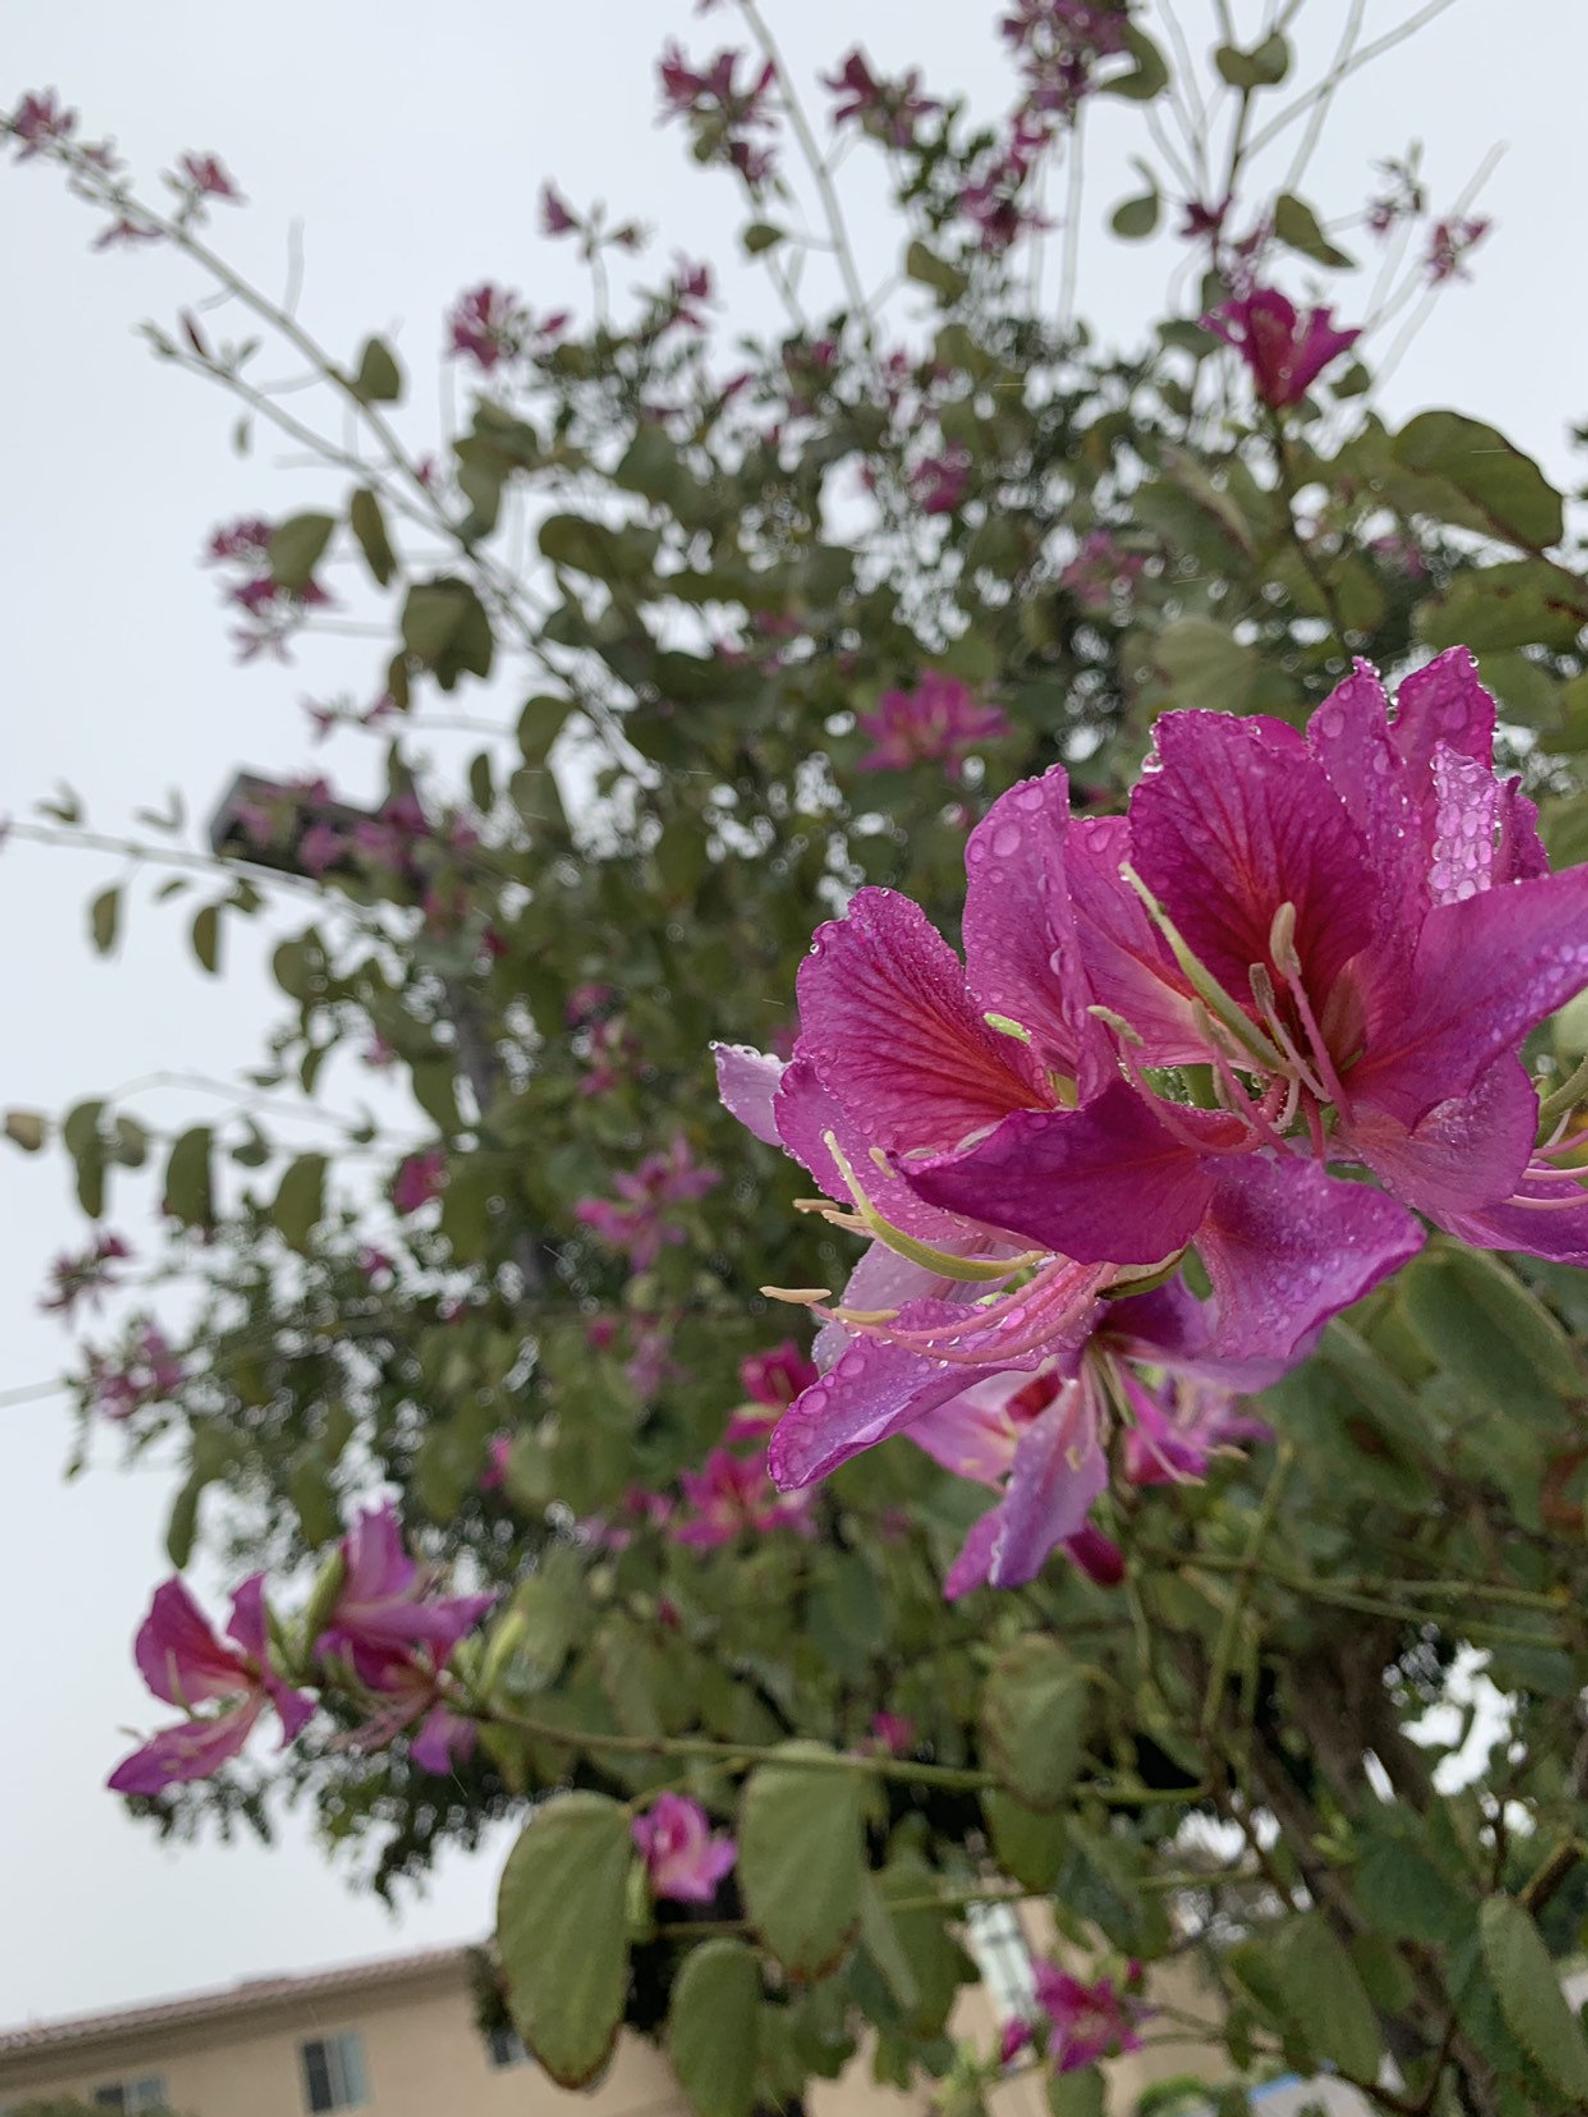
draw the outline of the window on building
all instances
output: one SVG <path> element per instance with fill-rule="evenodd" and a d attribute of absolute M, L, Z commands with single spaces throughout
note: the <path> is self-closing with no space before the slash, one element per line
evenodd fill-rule
<path fill-rule="evenodd" d="M 150 2075 L 106 2083 L 94 2090 L 91 2097 L 92 2106 L 120 2112 L 165 2112 L 170 2104 L 164 2077 Z"/>
<path fill-rule="evenodd" d="M 1013 1907 L 1006 1903 L 984 1902 L 968 1906 L 967 1939 L 1000 2022 L 1032 2014 L 1035 2008 L 1035 1978 L 1029 1946 Z"/>
<path fill-rule="evenodd" d="M 306 2109 L 313 2114 L 360 2107 L 369 2100 L 361 2035 L 351 2031 L 304 2042 L 301 2047 Z"/>
<path fill-rule="evenodd" d="M 487 2040 L 491 2064 L 498 2069 L 530 2063 L 530 2056 L 517 2033 L 509 2027 L 496 2027 L 489 2032 Z"/>

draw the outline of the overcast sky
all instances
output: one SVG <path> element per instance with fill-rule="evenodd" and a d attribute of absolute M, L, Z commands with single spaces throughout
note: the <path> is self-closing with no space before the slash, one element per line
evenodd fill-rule
<path fill-rule="evenodd" d="M 50 82 L 149 173 L 188 147 L 220 151 L 252 202 L 217 225 L 231 252 L 263 285 L 280 287 L 288 223 L 306 223 L 305 317 L 325 344 L 349 354 L 369 328 L 390 330 L 418 384 L 408 434 L 429 445 L 441 314 L 458 287 L 491 277 L 521 287 L 542 311 L 581 296 L 571 258 L 535 234 L 538 181 L 553 173 L 576 203 L 600 194 L 659 227 L 657 250 L 723 256 L 734 218 L 731 186 L 687 162 L 676 134 L 655 129 L 651 58 L 669 29 L 698 49 L 733 36 L 733 8 L 694 23 L 685 0 L 612 0 L 584 9 L 483 0 L 278 0 L 262 15 L 174 0 L 0 0 L 0 106 Z M 360 646 L 305 649 L 296 668 L 236 667 L 197 548 L 216 519 L 315 503 L 332 490 L 260 453 L 243 463 L 228 452 L 226 406 L 146 355 L 131 328 L 196 291 L 176 262 L 151 252 L 91 256 L 92 220 L 39 164 L 0 171 L 0 250 L 8 308 L 0 350 L 0 457 L 8 477 L 0 544 L 6 680 L 0 698 L 0 811 L 18 812 L 66 778 L 104 829 L 175 784 L 202 815 L 239 763 L 294 770 L 304 762 L 302 696 L 347 682 L 372 691 Z M 163 1563 L 166 1476 L 103 1465 L 68 1488 L 64 1406 L 52 1400 L 0 1407 L 0 1604 L 7 1616 L 5 1799 L 0 1805 L 0 2024 L 480 1933 L 488 1926 L 499 1851 L 453 1861 L 398 1926 L 290 1830 L 282 1848 L 162 1852 L 100 1787 L 126 1727 L 149 1722 L 128 1642 Z M 1454 288 L 1406 358 L 1387 396 L 1396 415 L 1441 402 L 1491 419 L 1564 471 L 1566 425 L 1588 413 L 1578 209 L 1588 17 L 1578 0 L 1528 0 L 1525 37 L 1495 38 L 1493 0 L 1462 1 L 1351 86 L 1304 187 L 1331 215 L 1352 211 L 1373 187 L 1372 161 L 1422 138 L 1435 197 L 1453 198 L 1496 141 L 1509 146 L 1482 199 L 1499 224 L 1472 287 Z M 82 902 L 116 870 L 102 859 L 12 845 L 0 857 L 0 986 L 9 996 L 0 1103 L 52 1107 L 165 1067 L 225 1074 L 253 1059 L 272 1010 L 259 936 L 241 936 L 225 981 L 204 981 L 185 958 L 181 919 L 139 896 L 117 961 L 89 958 Z M 882 67 L 923 60 L 931 87 L 966 91 L 991 115 L 1007 104 L 1007 81 L 984 0 L 765 0 L 797 70 L 806 74 L 861 37 Z M 65 1343 L 35 1302 L 49 1254 L 81 1238 L 57 1161 L 0 1158 L 0 1395 L 56 1373 Z M 1138 114 L 1112 105 L 1094 131 L 1080 302 L 1108 340 L 1130 341 L 1174 260 L 1100 239 L 1106 209 L 1130 190 Z M 1346 0 L 1309 0 L 1302 23 L 1312 79 L 1346 15 Z M 892 268 L 886 224 L 862 184 L 857 239 L 873 281 Z M 373 765 L 370 747 L 349 736 L 332 745 L 328 767 L 355 787 Z M 731 280 L 731 313 L 750 325 L 773 314 L 759 280 Z M 1370 37 L 1405 19 L 1410 0 L 1366 0 Z M 194 1103 L 168 1095 L 138 1105 L 165 1123 Z M 1182 0 L 1180 15 L 1201 47 L 1204 0 Z"/>

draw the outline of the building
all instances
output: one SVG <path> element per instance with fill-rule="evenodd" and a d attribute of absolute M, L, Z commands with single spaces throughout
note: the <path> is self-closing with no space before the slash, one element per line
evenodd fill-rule
<path fill-rule="evenodd" d="M 552 2084 L 509 2033 L 486 2039 L 477 2027 L 469 1951 L 444 1949 L 317 1972 L 253 1980 L 172 2000 L 0 2031 L 0 2114 L 37 2097 L 73 2098 L 110 2112 L 170 2111 L 174 2117 L 313 2117 L 344 2110 L 379 2117 L 677 2117 L 690 2114 L 664 2056 L 649 2043 L 626 2035 L 598 2085 L 575 2095 Z M 955 2030 L 985 2050 L 995 2043 L 997 2019 L 1029 2000 L 1030 1964 L 1024 1934 L 1008 1907 L 989 1908 L 968 1935 L 988 1982 L 965 1994 Z M 809 2117 L 921 2117 L 929 2098 L 877 2087 L 862 2056 L 838 2082 L 815 2084 Z M 1183 2052 L 1145 2052 L 1117 2067 L 1120 2109 L 1152 2078 L 1193 2069 Z M 992 2098 L 996 2117 L 1045 2117 L 1046 2099 L 1039 2080 L 1012 2077 Z"/>

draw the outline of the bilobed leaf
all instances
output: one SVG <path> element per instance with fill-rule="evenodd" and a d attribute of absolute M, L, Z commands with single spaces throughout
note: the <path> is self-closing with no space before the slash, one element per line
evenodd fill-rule
<path fill-rule="evenodd" d="M 1029 1633 L 1005 1649 L 994 1663 L 981 1695 L 980 1723 L 990 1762 L 1007 1789 L 1032 1808 L 1058 1808 L 1067 1797 L 1081 1763 L 1087 1700 L 1087 1683 L 1063 1648 L 1047 1637 Z"/>
<path fill-rule="evenodd" d="M 667 2035 L 668 2055 L 691 2107 L 699 2117 L 750 2117 L 754 2108 L 762 1992 L 759 1965 L 755 1954 L 742 1940 L 718 1937 L 690 1949 L 672 1988 Z"/>
<path fill-rule="evenodd" d="M 1378 2022 L 1356 1969 L 1334 1932 L 1320 1914 L 1308 1913 L 1285 1922 L 1270 1938 L 1268 1951 L 1280 2004 L 1317 2054 L 1357 2079 L 1375 2079 L 1382 2053 Z"/>
<path fill-rule="evenodd" d="M 557 1795 L 535 1812 L 508 1857 L 498 1894 L 497 1943 L 510 2009 L 524 2042 L 554 2080 L 566 2087 L 580 2087 L 596 2075 L 609 2057 L 621 2023 L 627 1982 L 626 1894 L 631 1857 L 629 1822 L 623 1806 L 603 1796 L 583 1791 Z"/>
<path fill-rule="evenodd" d="M 349 507 L 349 524 L 372 575 L 378 586 L 387 586 L 396 569 L 396 560 L 378 498 L 371 488 L 363 487 L 354 492 Z"/>
<path fill-rule="evenodd" d="M 859 1924 L 864 1871 L 860 1774 L 847 1769 L 771 1761 L 757 1768 L 745 1784 L 740 1813 L 738 1873 L 748 1915 L 767 1947 L 795 1978 L 812 1978 L 832 1966 L 843 1954 Z M 779 1753 L 791 1758 L 830 1755 L 820 1744 L 793 1743 Z"/>
<path fill-rule="evenodd" d="M 96 952 L 104 956 L 112 953 L 119 937 L 122 900 L 122 892 L 119 885 L 113 885 L 98 893 L 91 902 L 89 922 L 91 942 Z"/>
<path fill-rule="evenodd" d="M 287 519 L 275 528 L 269 542 L 268 559 L 271 576 L 280 587 L 292 592 L 300 591 L 308 584 L 336 526 L 334 516 L 319 512 L 306 512 Z"/>
<path fill-rule="evenodd" d="M 1476 507 L 1495 534 L 1525 550 L 1541 551 L 1558 543 L 1563 533 L 1563 500 L 1535 463 L 1494 428 L 1449 411 L 1437 410 L 1416 415 L 1393 440 L 1394 460 L 1409 469 L 1442 478 Z"/>
<path fill-rule="evenodd" d="M 1230 85 L 1248 92 L 1281 83 L 1291 68 L 1291 50 L 1287 39 L 1276 30 L 1250 51 L 1243 51 L 1231 44 L 1221 45 L 1214 54 L 1215 65 L 1222 79 Z"/>
<path fill-rule="evenodd" d="M 1507 2027 L 1546 2076 L 1579 2107 L 1588 2100 L 1588 2043 L 1561 1990 L 1561 1970 L 1549 1954 L 1530 1914 L 1516 1898 L 1494 1897 L 1484 1903 L 1480 1916 L 1481 1953 Z"/>
<path fill-rule="evenodd" d="M 1124 49 L 1134 62 L 1129 73 L 1108 77 L 1097 84 L 1097 92 L 1136 101 L 1150 101 L 1169 85 L 1169 70 L 1157 43 L 1138 25 L 1132 22 L 1125 32 Z"/>
<path fill-rule="evenodd" d="M 402 390 L 401 370 L 394 355 L 384 341 L 376 336 L 365 341 L 353 385 L 354 393 L 362 403 L 394 402 L 400 399 Z"/>
<path fill-rule="evenodd" d="M 318 1153 L 306 1153 L 294 1158 L 283 1175 L 271 1208 L 271 1218 L 288 1246 L 302 1254 L 308 1251 L 310 1236 L 324 1215 L 324 1193 L 327 1164 L 325 1155 Z"/>

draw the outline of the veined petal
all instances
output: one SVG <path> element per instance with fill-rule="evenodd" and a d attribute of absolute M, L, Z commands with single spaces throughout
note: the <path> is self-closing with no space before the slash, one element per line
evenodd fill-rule
<path fill-rule="evenodd" d="M 1016 1109 L 1039 1106 L 1048 1099 L 1040 1068 L 1021 1042 L 988 1028 L 967 989 L 963 967 L 916 903 L 889 890 L 858 891 L 844 918 L 821 927 L 798 976 L 801 1029 L 799 1050 L 870 1142 L 892 1149 L 951 1145 Z"/>
<path fill-rule="evenodd" d="M 1016 1113 L 969 1150 L 905 1168 L 906 1181 L 927 1202 L 1027 1238 L 1051 1250 L 1088 1262 L 1153 1264 L 1192 1239 L 1212 1195 L 1214 1161 L 1167 1130 L 1148 1099 L 1117 1079 L 1091 1102 L 1074 1111 Z M 1175 1118 L 1192 1124 L 1212 1145 L 1232 1143 L 1242 1132 L 1238 1121 L 1224 1114 L 1176 1108 Z"/>
<path fill-rule="evenodd" d="M 988 1568 L 988 1585 L 995 1587 L 1017 1587 L 1035 1578 L 1056 1546 L 1078 1533 L 1108 1480 L 1107 1460 L 1100 1441 L 1095 1395 L 1084 1377 L 1065 1386 L 1055 1401 L 1026 1431 L 1017 1448 L 1005 1495 L 997 1510 L 999 1525 Z"/>
<path fill-rule="evenodd" d="M 109 1789 L 127 1795 L 154 1796 L 170 1785 L 209 1777 L 242 1751 L 262 1707 L 262 1695 L 257 1694 L 213 1717 L 188 1720 L 161 1731 L 120 1763 L 107 1781 Z"/>
<path fill-rule="evenodd" d="M 1374 913 L 1361 884 L 1365 845 L 1327 779 L 1299 735 L 1277 723 L 1206 712 L 1176 712 L 1163 715 L 1154 727 L 1158 768 L 1142 777 L 1131 799 L 1130 826 L 1133 864 L 1200 961 L 1237 1001 L 1244 1001 L 1253 963 L 1279 974 L 1269 951 L 1274 916 L 1287 901 L 1295 907 L 1295 942 L 1307 986 L 1320 1006 L 1344 965 L 1372 937 Z"/>
<path fill-rule="evenodd" d="M 1344 1131 L 1350 1145 L 1396 1196 L 1442 1225 L 1451 1226 L 1451 1216 L 1483 1210 L 1509 1198 L 1521 1180 L 1531 1155 L 1538 1119 L 1538 1099 L 1521 1060 L 1509 1054 L 1494 1063 L 1468 1094 L 1437 1104 L 1409 1127 L 1387 1110 L 1365 1105 L 1355 1112 Z"/>
<path fill-rule="evenodd" d="M 165 1702 L 189 1708 L 212 1700 L 247 1693 L 253 1682 L 238 1653 L 217 1637 L 206 1616 L 180 1577 L 171 1579 L 157 1589 L 135 1643 L 135 1661 L 151 1693 Z"/>
<path fill-rule="evenodd" d="M 947 1368 L 877 1340 L 856 1338 L 827 1373 L 803 1392 L 776 1427 L 768 1448 L 768 1469 L 775 1484 L 783 1491 L 799 1490 L 827 1475 L 845 1461 L 906 1427 L 914 1420 L 963 1391 L 971 1377 L 964 1368 Z"/>
<path fill-rule="evenodd" d="M 1364 1058 L 1345 1077 L 1352 1124 L 1367 1105 L 1386 1112 L 1410 1128 L 1438 1104 L 1466 1095 L 1499 1057 L 1515 1051 L 1533 1027 L 1588 984 L 1588 866 L 1562 874 L 1503 885 L 1461 901 L 1435 906 L 1424 922 L 1406 988 L 1380 987 L 1373 993 Z"/>
<path fill-rule="evenodd" d="M 781 1145 L 774 1114 L 773 1101 L 786 1069 L 785 1061 L 747 1046 L 719 1043 L 712 1046 L 720 1099 L 725 1109 L 757 1138 L 770 1145 Z"/>
<path fill-rule="evenodd" d="M 1423 1245 L 1423 1232 L 1410 1211 L 1369 1186 L 1331 1177 L 1319 1163 L 1299 1156 L 1256 1154 L 1231 1158 L 1220 1165 L 1212 1201 L 1196 1245 L 1213 1287 L 1217 1321 L 1196 1370 L 1246 1390 L 1274 1383 L 1309 1352 L 1326 1323 L 1403 1265 Z"/>
<path fill-rule="evenodd" d="M 1460 1240 L 1478 1249 L 1512 1251 L 1578 1267 L 1588 1266 L 1588 1190 L 1569 1176 L 1525 1179 L 1511 1200 L 1470 1213 L 1452 1212 L 1443 1224 Z"/>
<path fill-rule="evenodd" d="M 1423 857 L 1419 814 L 1406 765 L 1392 741 L 1386 692 L 1371 665 L 1359 659 L 1354 670 L 1317 709 L 1307 726 L 1307 745 L 1363 839 L 1373 901 L 1376 940 L 1388 946 L 1402 966 L 1412 948 L 1426 905 L 1426 863 Z"/>
<path fill-rule="evenodd" d="M 884 1219 L 913 1238 L 940 1248 L 985 1253 L 990 1245 L 985 1233 L 959 1218 L 926 1204 L 892 1168 L 879 1166 L 869 1151 L 872 1143 L 844 1104 L 823 1085 L 809 1059 L 797 1055 L 784 1075 L 774 1100 L 774 1120 L 782 1146 L 808 1170 L 827 1197 L 848 1208 L 853 1196 L 826 1141 L 830 1132 L 864 1184 L 868 1197 Z"/>
<path fill-rule="evenodd" d="M 1123 881 L 1120 869 L 1131 857 L 1130 825 L 1123 817 L 1079 819 L 1071 826 L 1066 852 L 1066 879 L 1080 960 L 1094 1000 L 1130 1023 L 1142 1040 L 1142 1056 L 1148 1064 L 1198 1063 L 1206 1058 L 1205 1040 L 1194 1027 L 1195 997 L 1161 933 L 1153 924 L 1139 895 Z"/>
<path fill-rule="evenodd" d="M 1397 694 L 1397 709 L 1391 732 L 1395 748 L 1409 768 L 1418 787 L 1425 786 L 1436 743 L 1441 743 L 1492 770 L 1496 709 L 1494 698 L 1478 680 L 1476 660 L 1467 647 L 1456 645 L 1401 681 Z"/>
<path fill-rule="evenodd" d="M 1021 782 L 1002 796 L 968 838 L 966 849 L 967 888 L 962 926 L 968 982 L 980 1010 L 1017 1022 L 1032 1035 L 1036 1052 L 1047 1067 L 1075 1077 L 1083 1049 L 1096 1032 L 1087 1010 L 1091 995 L 1075 951 L 1072 914 L 1064 880 L 1066 842 L 1070 826 L 1069 785 L 1063 767 L 1055 766 L 1040 778 Z"/>

